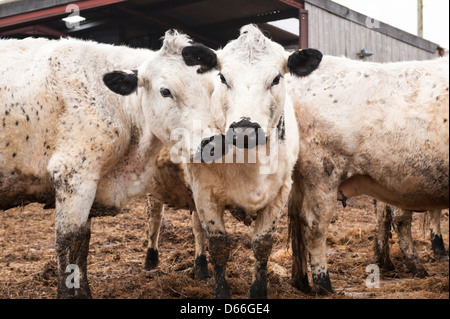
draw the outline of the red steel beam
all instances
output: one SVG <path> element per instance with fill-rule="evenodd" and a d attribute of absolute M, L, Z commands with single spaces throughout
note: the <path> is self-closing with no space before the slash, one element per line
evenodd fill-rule
<path fill-rule="evenodd" d="M 67 37 L 67 34 L 64 33 L 42 25 L 33 25 L 31 26 L 25 27 L 8 31 L 2 32 L 0 32 L 0 36 L 3 37 L 7 37 L 11 35 L 21 34 L 32 35 L 50 35 L 56 37 Z"/>
<path fill-rule="evenodd" d="M 0 28 L 12 26 L 24 23 L 32 22 L 49 18 L 66 15 L 69 13 L 65 11 L 69 2 L 67 5 L 59 6 L 25 13 L 3 18 L 0 19 Z M 118 3 L 124 2 L 127 0 L 88 0 L 84 1 L 72 2 L 69 4 L 75 4 L 78 6 L 80 11 L 86 10 Z"/>
<path fill-rule="evenodd" d="M 304 1 L 300 0 L 279 0 L 279 1 L 287 4 L 299 9 L 304 9 Z"/>
<path fill-rule="evenodd" d="M 309 19 L 308 10 L 303 9 L 299 9 L 299 24 L 300 28 L 299 37 L 299 48 L 308 48 L 309 46 L 309 29 L 308 31 Z"/>

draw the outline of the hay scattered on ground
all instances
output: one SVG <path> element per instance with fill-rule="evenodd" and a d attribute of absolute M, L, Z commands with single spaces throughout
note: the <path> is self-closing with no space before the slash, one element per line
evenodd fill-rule
<path fill-rule="evenodd" d="M 145 199 L 139 199 L 128 206 L 129 212 L 115 217 L 95 218 L 92 223 L 92 232 L 88 265 L 88 273 L 92 294 L 96 298 L 212 298 L 214 294 L 214 283 L 212 278 L 204 282 L 191 279 L 194 251 L 189 212 L 166 209 L 160 240 L 160 266 L 153 271 L 143 270 L 146 246 L 146 228 Z M 419 255 L 430 276 L 424 279 L 413 278 L 402 263 L 401 255 L 395 233 L 391 240 L 393 261 L 397 269 L 389 273 L 382 273 L 380 288 L 367 288 L 365 284 L 367 276 L 366 267 L 374 262 L 373 249 L 375 218 L 371 199 L 366 197 L 350 200 L 345 210 L 337 203 L 335 215 L 329 229 L 328 246 L 328 257 L 331 280 L 337 293 L 330 297 L 316 297 L 319 298 L 422 298 L 449 299 L 449 261 L 438 261 L 434 259 L 430 244 L 422 229 L 423 219 L 422 214 L 414 214 L 413 235 Z M 32 204 L 25 207 L 0 212 L 0 298 L 56 298 L 56 262 L 54 242 L 54 210 L 43 210 L 42 205 Z M 227 272 L 230 289 L 233 298 L 248 298 L 253 273 L 254 261 L 251 245 L 252 228 L 238 222 L 227 213 L 226 219 L 227 227 L 233 245 Z M 269 298 L 290 299 L 317 298 L 303 294 L 290 285 L 291 255 L 287 242 L 287 218 L 285 214 L 280 223 L 268 268 L 269 288 Z M 444 244 L 449 245 L 449 220 L 447 211 L 441 216 Z M 213 268 L 209 265 L 210 274 Z"/>

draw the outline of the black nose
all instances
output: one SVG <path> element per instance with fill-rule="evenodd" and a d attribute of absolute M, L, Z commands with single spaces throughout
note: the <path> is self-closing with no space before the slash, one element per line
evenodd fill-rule
<path fill-rule="evenodd" d="M 194 157 L 194 160 L 200 160 L 205 163 L 209 163 L 221 158 L 222 156 L 226 155 L 228 151 L 228 147 L 225 142 L 225 136 L 221 135 L 216 135 L 211 137 L 203 139 L 199 149 Z"/>
<path fill-rule="evenodd" d="M 266 135 L 261 127 L 258 123 L 252 122 L 247 118 L 245 118 L 238 122 L 233 122 L 230 126 L 226 134 L 226 143 L 234 145 L 242 150 L 244 148 L 251 149 L 259 145 L 265 145 L 267 140 Z"/>

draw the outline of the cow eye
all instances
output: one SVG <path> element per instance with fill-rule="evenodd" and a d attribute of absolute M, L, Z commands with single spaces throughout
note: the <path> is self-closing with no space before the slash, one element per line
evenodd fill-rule
<path fill-rule="evenodd" d="M 222 83 L 228 86 L 227 82 L 225 78 L 222 73 L 219 73 L 219 76 Z"/>
<path fill-rule="evenodd" d="M 173 97 L 169 89 L 165 88 L 161 88 L 160 90 L 160 94 L 165 98 L 169 97 L 172 98 L 173 98 Z"/>
<path fill-rule="evenodd" d="M 278 74 L 273 81 L 271 85 L 271 87 L 275 86 L 279 84 L 280 80 L 283 76 L 280 74 Z"/>

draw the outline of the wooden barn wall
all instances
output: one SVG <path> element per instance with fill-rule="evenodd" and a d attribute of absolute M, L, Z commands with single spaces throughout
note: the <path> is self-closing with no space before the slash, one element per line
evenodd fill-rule
<path fill-rule="evenodd" d="M 359 59 L 356 54 L 365 48 L 373 52 L 373 56 L 364 58 L 365 61 L 380 62 L 392 62 L 412 60 L 425 60 L 437 58 L 437 54 L 429 52 L 375 31 L 375 29 L 371 29 L 340 17 L 313 5 L 305 2 L 305 8 L 309 13 L 309 47 L 318 49 L 326 55 L 343 56 L 354 59 Z"/>

